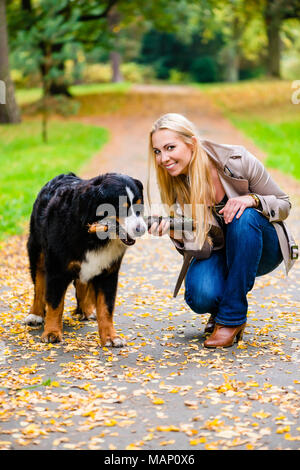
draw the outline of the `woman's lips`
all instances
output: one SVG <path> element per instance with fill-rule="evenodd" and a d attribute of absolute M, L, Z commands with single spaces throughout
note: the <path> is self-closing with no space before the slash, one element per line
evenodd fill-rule
<path fill-rule="evenodd" d="M 164 165 L 165 168 L 168 169 L 172 168 L 175 164 L 176 166 L 176 162 L 173 163 L 168 165 Z"/>

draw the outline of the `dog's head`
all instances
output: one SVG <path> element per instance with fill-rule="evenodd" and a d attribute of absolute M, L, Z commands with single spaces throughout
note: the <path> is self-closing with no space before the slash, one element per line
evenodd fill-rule
<path fill-rule="evenodd" d="M 107 236 L 114 238 L 118 237 L 125 245 L 129 246 L 134 244 L 136 239 L 146 233 L 147 227 L 143 217 L 144 208 L 143 191 L 143 186 L 140 181 L 126 175 L 115 173 L 107 173 L 93 182 L 95 198 L 94 201 L 94 218 L 92 223 L 103 227 L 107 226 L 114 227 Z M 104 234 L 97 231 L 99 238 L 105 238 Z"/>

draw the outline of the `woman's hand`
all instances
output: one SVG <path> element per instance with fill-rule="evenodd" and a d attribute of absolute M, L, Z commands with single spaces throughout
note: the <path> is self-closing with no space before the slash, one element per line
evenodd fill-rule
<path fill-rule="evenodd" d="M 169 233 L 170 224 L 168 220 L 162 220 L 160 223 L 156 222 L 154 222 L 148 230 L 149 233 L 155 236 L 161 236 L 165 234 L 165 233 Z"/>
<path fill-rule="evenodd" d="M 224 222 L 227 224 L 231 222 L 236 214 L 237 219 L 241 216 L 245 209 L 249 207 L 255 207 L 256 205 L 255 201 L 251 196 L 245 195 L 246 196 L 241 196 L 229 199 L 225 205 L 224 208 L 219 211 L 219 214 L 223 214 L 224 218 Z"/>

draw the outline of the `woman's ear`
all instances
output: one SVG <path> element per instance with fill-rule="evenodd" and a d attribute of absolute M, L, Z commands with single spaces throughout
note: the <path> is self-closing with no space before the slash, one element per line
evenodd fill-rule
<path fill-rule="evenodd" d="M 193 150 L 194 150 L 197 144 L 197 138 L 193 135 L 192 137 L 191 135 Z"/>

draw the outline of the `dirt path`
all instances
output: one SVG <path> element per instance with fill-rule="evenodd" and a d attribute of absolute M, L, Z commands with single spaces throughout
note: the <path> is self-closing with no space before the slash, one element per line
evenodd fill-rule
<path fill-rule="evenodd" d="M 41 330 L 24 326 L 22 322 L 28 311 L 32 296 L 32 287 L 29 279 L 24 237 L 13 237 L 7 241 L 0 258 L 0 333 L 0 420 L 0 448 L 23 449 L 100 449 L 113 450 L 228 449 L 300 449 L 299 419 L 299 367 L 300 357 L 299 322 L 299 262 L 286 279 L 281 266 L 271 274 L 258 279 L 249 297 L 249 316 L 244 342 L 226 350 L 210 351 L 203 347 L 203 330 L 207 317 L 194 314 L 183 301 L 183 287 L 176 299 L 172 299 L 172 291 L 182 259 L 166 237 L 140 240 L 126 254 L 121 268 L 115 317 L 117 331 L 125 335 L 129 344 L 121 350 L 99 349 L 96 322 L 80 323 L 72 314 L 75 300 L 72 289 L 68 292 L 64 318 L 64 342 L 57 345 L 46 345 L 39 342 Z M 125 106 L 114 115 L 94 117 L 83 121 L 107 127 L 111 134 L 111 140 L 81 173 L 86 177 L 107 171 L 120 171 L 139 178 L 145 183 L 148 133 L 153 121 L 164 112 L 181 112 L 197 124 L 203 137 L 219 142 L 242 144 L 263 160 L 263 154 L 211 106 L 204 95 L 186 87 L 154 87 L 136 86 L 128 97 L 129 107 Z M 299 196 L 299 183 L 276 172 L 273 173 L 296 202 Z M 296 203 L 289 220 L 296 237 L 300 240 L 299 207 Z"/>

